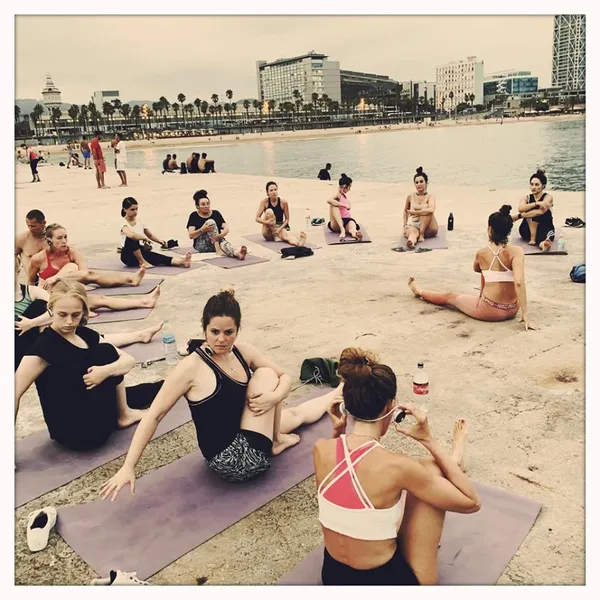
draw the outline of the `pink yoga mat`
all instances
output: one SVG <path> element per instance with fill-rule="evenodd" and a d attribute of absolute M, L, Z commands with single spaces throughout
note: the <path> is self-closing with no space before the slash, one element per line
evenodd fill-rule
<path fill-rule="evenodd" d="M 479 512 L 472 514 L 447 513 L 438 555 L 439 581 L 440 585 L 492 585 L 496 583 L 519 548 L 533 525 L 541 509 L 541 504 L 530 499 L 479 483 L 473 483 L 482 501 L 482 507 Z M 277 582 L 278 585 L 321 585 L 321 569 L 323 561 L 323 545 L 320 545 L 291 571 Z"/>
<path fill-rule="evenodd" d="M 117 311 L 101 308 L 93 311 L 99 315 L 90 319 L 88 324 L 91 326 L 102 323 L 121 322 L 145 319 L 149 316 L 153 309 L 151 308 L 136 308 L 119 311 Z"/>
<path fill-rule="evenodd" d="M 122 347 L 121 349 L 135 358 L 137 363 L 150 363 L 165 359 L 165 351 L 160 332 L 150 343 L 137 343 Z"/>
<path fill-rule="evenodd" d="M 242 261 L 235 258 L 227 257 L 219 257 L 204 259 L 201 261 L 215 266 L 226 269 L 231 269 L 243 267 L 266 262 L 270 260 L 255 255 L 247 254 L 245 259 Z"/>
<path fill-rule="evenodd" d="M 265 240 L 262 234 L 250 234 L 252 235 L 243 236 L 245 239 L 269 249 L 275 252 L 280 253 L 281 248 L 286 248 L 293 247 L 289 244 L 281 241 L 278 242 Z M 306 247 L 314 249 L 320 248 L 321 246 L 307 241 L 305 244 Z"/>
<path fill-rule="evenodd" d="M 437 235 L 433 237 L 427 238 L 422 242 L 417 243 L 416 249 L 421 247 L 433 250 L 442 249 L 448 249 L 447 234 L 446 226 L 440 226 Z M 410 252 L 414 251 L 414 249 L 409 249 L 406 244 L 407 240 L 402 234 L 402 236 L 399 242 L 395 247 L 401 247 L 405 249 L 405 251 Z"/>
<path fill-rule="evenodd" d="M 558 251 L 558 238 L 561 231 L 561 227 L 555 228 L 555 238 L 549 251 L 547 252 L 542 252 L 538 246 L 533 246 L 519 236 L 518 230 L 514 233 L 510 243 L 514 245 L 522 248 L 525 255 L 567 255 L 569 251 Z"/>
<path fill-rule="evenodd" d="M 360 230 L 363 235 L 363 239 L 360 242 L 351 237 L 348 234 L 342 243 L 339 239 L 339 233 L 332 232 L 327 226 L 326 222 L 322 227 L 327 245 L 341 245 L 361 243 L 371 243 L 371 240 L 366 230 L 363 225 L 359 223 L 361 228 Z"/>
<path fill-rule="evenodd" d="M 88 265 L 90 269 L 115 271 L 118 272 L 135 272 L 140 269 L 137 267 L 128 267 L 124 265 L 118 257 L 113 257 L 106 256 L 93 258 Z M 200 263 L 192 263 L 190 268 L 186 268 L 170 266 L 156 266 L 146 271 L 147 275 L 166 275 L 168 276 L 179 275 L 204 266 Z"/>
<path fill-rule="evenodd" d="M 128 286 L 112 287 L 108 288 L 98 287 L 88 292 L 88 295 L 103 295 L 110 296 L 133 295 L 141 295 L 150 293 L 165 280 L 162 278 L 155 278 L 155 279 L 144 277 L 139 286 Z"/>

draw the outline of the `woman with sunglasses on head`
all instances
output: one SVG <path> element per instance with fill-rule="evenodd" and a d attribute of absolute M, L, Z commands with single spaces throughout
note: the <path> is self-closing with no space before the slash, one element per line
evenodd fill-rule
<path fill-rule="evenodd" d="M 342 172 L 339 182 L 339 187 L 338 191 L 334 197 L 326 202 L 330 205 L 329 212 L 329 221 L 327 225 L 329 229 L 333 232 L 339 233 L 340 240 L 343 241 L 348 235 L 357 240 L 362 240 L 363 235 L 360 231 L 360 227 L 351 214 L 351 203 L 347 196 L 351 189 L 352 183 L 352 179 Z"/>
<path fill-rule="evenodd" d="M 373 354 L 357 348 L 346 348 L 341 354 L 339 372 L 343 380 L 343 399 L 334 399 L 328 411 L 334 426 L 333 439 L 316 441 L 313 454 L 318 491 L 319 519 L 323 530 L 325 545 L 322 579 L 324 585 L 432 585 L 437 583 L 437 555 L 446 512 L 471 513 L 479 511 L 480 501 L 462 467 L 467 429 L 466 422 L 461 419 L 455 423 L 451 453 L 446 452 L 430 431 L 426 414 L 412 404 L 396 403 L 397 384 L 395 374 L 389 366 L 379 363 Z M 385 449 L 379 441 L 393 422 L 396 431 L 417 441 L 431 454 L 431 458 L 417 461 L 403 454 Z M 412 427 L 397 424 L 408 414 L 417 420 Z M 348 420 L 353 422 L 352 433 L 346 434 Z"/>

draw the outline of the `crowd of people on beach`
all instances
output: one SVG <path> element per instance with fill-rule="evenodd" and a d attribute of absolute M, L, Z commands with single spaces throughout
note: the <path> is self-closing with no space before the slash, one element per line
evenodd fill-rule
<path fill-rule="evenodd" d="M 17 235 L 15 246 L 15 420 L 24 394 L 35 382 L 50 438 L 76 452 L 109 444 L 113 431 L 139 422 L 122 468 L 102 486 L 102 497 L 113 501 L 126 486 L 135 489 L 135 468 L 158 426 L 180 397 L 186 397 L 197 435 L 199 448 L 210 469 L 228 482 L 245 482 L 268 470 L 274 457 L 301 441 L 295 430 L 328 414 L 333 426 L 332 438 L 319 440 L 313 450 L 319 512 L 325 543 L 322 576 L 325 585 L 425 585 L 437 583 L 437 559 L 445 512 L 474 513 L 482 504 L 465 470 L 463 462 L 468 423 L 461 419 L 455 422 L 451 448 L 448 452 L 430 431 L 427 414 L 413 404 L 398 401 L 396 373 L 369 351 L 352 347 L 342 350 L 339 360 L 340 385 L 329 393 L 293 407 L 283 407 L 293 380 L 266 352 L 238 339 L 242 318 L 241 306 L 231 289 L 210 296 L 202 311 L 202 338 L 191 338 L 180 354 L 185 356 L 169 373 L 166 379 L 136 392 L 124 380 L 136 362 L 122 347 L 135 342 L 150 342 L 163 324 L 135 332 L 101 335 L 92 328 L 97 308 L 120 310 L 137 307 L 154 307 L 159 300 L 160 286 L 151 294 L 129 299 L 90 294 L 90 289 L 140 285 L 147 271 L 156 266 L 191 267 L 191 253 L 174 257 L 152 250 L 153 243 L 168 251 L 169 243 L 139 218 L 140 202 L 128 196 L 121 203 L 120 256 L 123 265 L 138 268 L 134 273 L 90 270 L 81 252 L 69 243 L 66 229 L 58 223 L 48 224 L 41 210 L 33 209 L 26 214 L 27 230 Z M 452 307 L 475 319 L 493 322 L 519 318 L 526 330 L 536 330 L 528 311 L 523 249 L 508 242 L 514 223 L 520 220 L 519 233 L 523 239 L 547 253 L 555 237 L 552 195 L 545 191 L 548 179 L 540 168 L 529 179 L 530 193 L 521 199 L 516 214 L 508 204 L 488 216 L 487 227 L 488 244 L 476 251 L 472 269 L 482 276 L 479 296 L 425 290 L 411 276 L 407 282 L 413 294 L 428 303 Z M 227 239 L 230 229 L 223 214 L 212 207 L 208 192 L 204 188 L 192 194 L 196 210 L 189 215 L 186 228 L 195 250 L 245 260 L 247 246 L 235 247 Z M 403 237 L 411 250 L 439 234 L 435 197 L 428 190 L 429 176 L 419 166 L 414 175 L 414 191 L 407 195 L 403 208 Z M 254 217 L 264 240 L 300 247 L 306 244 L 307 232 L 290 233 L 291 204 L 280 197 L 277 183 L 268 181 Z M 359 243 L 363 237 L 360 224 L 353 216 L 351 200 L 352 178 L 342 173 L 335 193 L 327 200 L 329 230 Z M 418 461 L 382 446 L 380 439 L 390 428 L 419 442 L 430 455 Z M 214 172 L 214 163 L 194 153 L 179 167 L 175 154 L 166 156 L 163 173 L 186 167 L 187 172 Z M 103 187 L 106 167 L 97 134 L 91 142 L 81 141 L 84 161 L 94 160 L 98 187 Z M 126 187 L 126 152 L 119 135 L 114 136 L 115 167 Z M 330 162 L 317 177 L 329 181 Z M 402 423 L 410 415 L 413 425 Z"/>

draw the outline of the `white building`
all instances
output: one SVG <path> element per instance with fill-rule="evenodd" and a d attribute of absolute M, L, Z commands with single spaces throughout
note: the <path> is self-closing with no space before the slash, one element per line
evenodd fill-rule
<path fill-rule="evenodd" d="M 560 87 L 564 90 L 585 90 L 586 68 L 586 26 L 585 15 L 554 15 L 552 74 L 552 86 Z"/>
<path fill-rule="evenodd" d="M 483 61 L 477 61 L 476 57 L 472 56 L 464 60 L 451 62 L 440 66 L 436 66 L 436 108 L 441 109 L 443 104 L 444 109 L 448 110 L 460 103 L 465 101 L 465 94 L 474 95 L 473 104 L 483 104 L 483 86 L 484 80 Z M 449 98 L 450 92 L 454 92 L 452 102 Z"/>
<path fill-rule="evenodd" d="M 56 87 L 52 79 L 50 74 L 47 74 L 46 79 L 46 84 L 42 92 L 43 104 L 51 114 L 51 109 L 55 107 L 60 108 L 62 104 L 61 98 L 61 94 L 60 90 Z"/>
<path fill-rule="evenodd" d="M 262 60 L 256 62 L 258 98 L 261 102 L 275 100 L 278 104 L 282 102 L 295 102 L 296 100 L 293 95 L 294 90 L 298 90 L 304 104 L 312 103 L 312 94 L 317 93 L 320 97 L 325 94 L 333 101 L 341 102 L 341 89 L 339 61 L 329 61 L 327 55 L 319 54 L 312 51 L 304 55 L 295 57 L 278 59 L 270 63 Z"/>
<path fill-rule="evenodd" d="M 120 92 L 116 90 L 110 90 L 106 91 L 95 91 L 93 95 L 92 99 L 98 111 L 102 113 L 102 109 L 104 102 L 108 102 L 112 104 L 112 100 L 119 99 Z"/>

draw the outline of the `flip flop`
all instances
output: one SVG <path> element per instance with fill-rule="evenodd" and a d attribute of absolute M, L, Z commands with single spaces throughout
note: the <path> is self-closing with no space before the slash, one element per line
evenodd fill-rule
<path fill-rule="evenodd" d="M 429 252 L 433 250 L 430 248 L 420 247 L 415 250 L 415 253 L 420 253 Z"/>
<path fill-rule="evenodd" d="M 392 251 L 399 252 L 405 252 L 407 251 L 404 247 L 400 246 L 399 247 L 395 247 L 391 248 Z"/>

